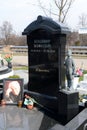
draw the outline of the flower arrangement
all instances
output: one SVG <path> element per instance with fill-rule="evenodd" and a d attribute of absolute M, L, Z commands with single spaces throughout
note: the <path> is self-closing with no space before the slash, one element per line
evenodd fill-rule
<path fill-rule="evenodd" d="M 24 104 L 28 109 L 32 110 L 34 106 L 34 99 L 29 96 L 30 95 L 25 94 L 25 97 Z"/>
<path fill-rule="evenodd" d="M 79 101 L 84 103 L 87 102 L 87 94 L 81 94 L 83 95 L 79 95 Z"/>
<path fill-rule="evenodd" d="M 4 58 L 7 62 L 11 62 L 12 58 L 12 54 L 5 54 Z"/>

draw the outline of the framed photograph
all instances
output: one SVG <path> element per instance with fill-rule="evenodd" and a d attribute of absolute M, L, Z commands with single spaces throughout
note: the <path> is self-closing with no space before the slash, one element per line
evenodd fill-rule
<path fill-rule="evenodd" d="M 16 79 L 14 79 L 7 78 L 3 80 L 3 99 L 5 99 L 6 103 L 15 104 L 17 104 L 19 100 L 22 100 L 23 98 L 23 91 L 24 83 L 24 79 L 20 78 Z"/>

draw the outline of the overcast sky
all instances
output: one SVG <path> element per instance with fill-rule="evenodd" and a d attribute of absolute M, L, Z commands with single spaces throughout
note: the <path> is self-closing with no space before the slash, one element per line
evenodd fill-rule
<path fill-rule="evenodd" d="M 36 19 L 38 15 L 44 15 L 42 10 L 37 6 L 34 6 L 37 5 L 37 0 L 0 0 L 0 26 L 2 26 L 2 23 L 5 21 L 9 21 L 12 25 L 14 30 L 18 33 L 19 33 L 23 32 L 24 28 L 34 20 Z M 76 28 L 77 25 L 79 20 L 79 15 L 80 17 L 82 13 L 87 14 L 87 0 L 75 0 L 75 1 L 72 6 L 69 12 L 67 22 L 69 27 Z M 50 0 L 42 0 L 47 5 Z M 34 3 L 35 5 L 33 5 Z"/>

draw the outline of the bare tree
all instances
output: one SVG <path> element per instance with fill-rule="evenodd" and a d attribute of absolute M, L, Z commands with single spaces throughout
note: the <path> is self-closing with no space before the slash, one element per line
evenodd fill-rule
<path fill-rule="evenodd" d="M 0 44 L 3 45 L 7 45 L 5 46 L 10 45 L 17 45 L 22 46 L 23 44 L 23 46 L 27 45 L 25 37 L 21 35 L 15 34 L 14 30 L 13 32 L 12 24 L 10 22 L 6 21 L 4 22 L 3 22 L 2 26 L 0 28 Z"/>
<path fill-rule="evenodd" d="M 13 29 L 11 23 L 7 21 L 3 22 L 3 24 L 0 28 L 0 36 L 4 44 L 5 45 L 9 45 L 10 44 L 11 34 L 13 33 Z"/>
<path fill-rule="evenodd" d="M 79 18 L 79 25 L 82 27 L 86 27 L 87 25 L 87 14 L 84 14 L 84 13 L 80 15 Z"/>
<path fill-rule="evenodd" d="M 24 36 L 14 34 L 12 35 L 11 36 L 11 45 L 24 46 L 28 45 L 27 44 L 26 41 L 26 37 Z"/>
<path fill-rule="evenodd" d="M 41 0 L 38 0 L 39 6 L 43 11 L 46 16 L 48 16 L 48 14 L 57 16 L 58 17 L 58 21 L 64 23 L 67 15 L 72 4 L 75 0 L 51 0 L 51 2 L 49 3 L 50 7 L 49 9 L 45 7 L 47 6 L 42 4 L 44 3 L 41 2 Z M 53 8 L 57 9 L 54 11 L 52 8 L 52 4 L 53 5 L 55 5 L 55 7 L 53 7 Z M 52 1 L 54 3 L 51 4 Z"/>
<path fill-rule="evenodd" d="M 79 26 L 79 31 L 80 45 L 83 46 L 87 46 L 87 14 L 83 13 L 79 16 L 79 24 L 78 22 Z"/>
<path fill-rule="evenodd" d="M 79 37 L 79 33 L 76 31 L 72 32 L 67 35 L 67 44 L 68 46 L 72 46 L 78 44 L 79 46 L 80 42 L 79 39 L 80 41 Z"/>

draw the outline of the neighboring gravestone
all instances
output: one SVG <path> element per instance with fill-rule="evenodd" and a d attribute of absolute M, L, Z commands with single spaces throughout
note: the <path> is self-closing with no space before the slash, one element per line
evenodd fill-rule
<path fill-rule="evenodd" d="M 24 30 L 23 35 L 27 35 L 28 52 L 29 70 L 29 81 L 28 88 L 29 92 L 33 95 L 33 97 L 37 99 L 39 103 L 40 103 L 46 107 L 53 110 L 53 111 L 57 112 L 58 115 L 58 102 L 60 105 L 60 101 L 58 98 L 59 94 L 58 96 L 59 90 L 66 88 L 65 87 L 65 71 L 64 67 L 65 53 L 66 39 L 66 35 L 69 31 L 69 29 L 61 24 L 57 23 L 51 19 L 45 17 L 39 16 L 38 15 L 37 19 L 27 26 Z"/>

